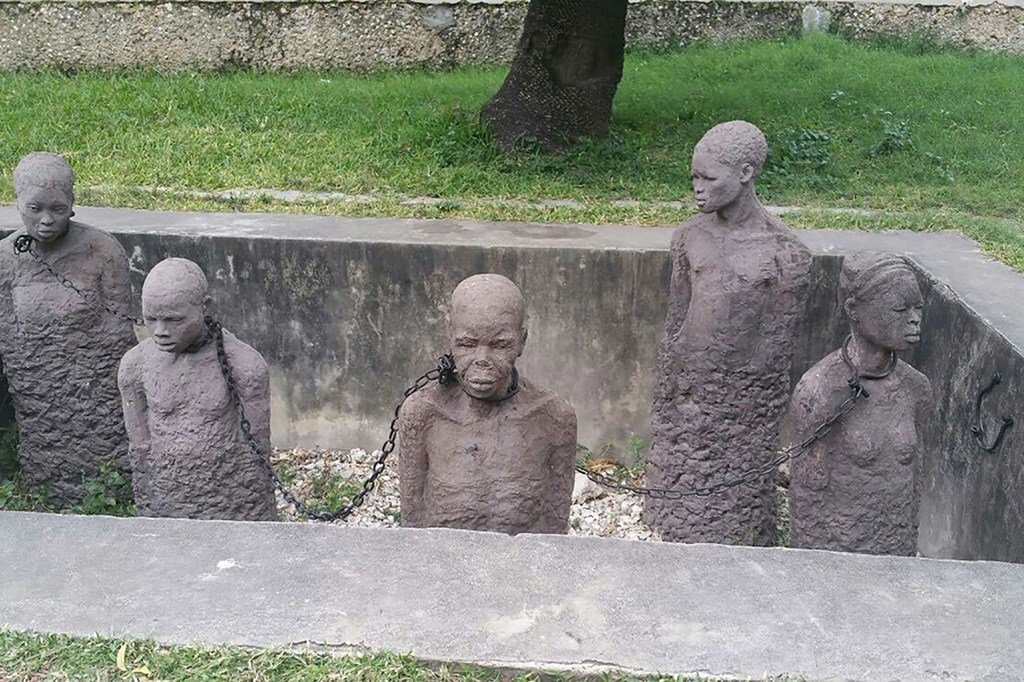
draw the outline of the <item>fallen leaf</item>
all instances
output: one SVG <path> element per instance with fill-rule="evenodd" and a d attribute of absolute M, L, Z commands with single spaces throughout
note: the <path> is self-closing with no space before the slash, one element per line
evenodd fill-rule
<path fill-rule="evenodd" d="M 116 664 L 118 669 L 123 672 L 127 672 L 127 667 L 125 662 L 127 649 L 127 644 L 125 641 L 121 646 L 117 654 Z"/>
<path fill-rule="evenodd" d="M 133 669 L 130 673 L 141 675 L 145 677 L 151 677 L 152 673 L 148 666 L 144 665 Z"/>

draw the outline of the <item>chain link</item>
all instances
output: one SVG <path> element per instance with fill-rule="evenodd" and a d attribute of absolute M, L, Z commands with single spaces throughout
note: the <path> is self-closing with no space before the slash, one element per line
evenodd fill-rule
<path fill-rule="evenodd" d="M 207 316 L 206 323 L 215 341 L 217 356 L 230 398 L 239 416 L 240 429 L 250 452 L 260 468 L 272 481 L 275 487 L 282 495 L 300 514 L 317 521 L 330 522 L 347 519 L 363 504 L 365 497 L 373 491 L 377 480 L 384 470 L 386 461 L 396 448 L 400 409 L 408 398 L 435 381 L 444 386 L 453 380 L 455 367 L 453 359 L 448 354 L 438 359 L 438 366 L 422 375 L 404 392 L 402 399 L 395 408 L 388 435 L 381 448 L 381 453 L 372 466 L 370 474 L 363 483 L 361 489 L 345 507 L 335 512 L 324 512 L 313 510 L 289 490 L 270 465 L 268 458 L 262 455 L 252 432 L 252 426 L 247 417 L 224 346 L 223 328 L 218 322 Z"/>
<path fill-rule="evenodd" d="M 137 326 L 145 326 L 144 320 L 122 312 L 113 308 L 98 297 L 82 290 L 66 276 L 56 271 L 53 266 L 31 248 L 36 240 L 30 235 L 24 234 L 17 237 L 14 242 L 14 250 L 16 254 L 29 254 L 35 262 L 45 268 L 55 279 L 58 283 L 75 293 L 94 309 L 100 310 L 118 319 L 126 320 Z"/>
<path fill-rule="evenodd" d="M 628 485 L 598 472 L 592 471 L 582 466 L 575 466 L 576 471 L 586 476 L 595 483 L 612 489 L 657 499 L 678 500 L 688 497 L 705 497 L 723 492 L 750 482 L 774 471 L 783 464 L 804 453 L 819 440 L 829 433 L 835 425 L 853 409 L 861 398 L 868 396 L 858 379 L 865 377 L 856 373 L 850 382 L 851 394 L 836 411 L 815 428 L 809 436 L 799 443 L 777 452 L 774 458 L 763 464 L 733 478 L 715 484 L 685 489 L 671 489 L 635 486 Z"/>

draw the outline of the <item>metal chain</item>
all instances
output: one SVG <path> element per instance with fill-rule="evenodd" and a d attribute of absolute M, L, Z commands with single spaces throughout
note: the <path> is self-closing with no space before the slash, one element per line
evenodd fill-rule
<path fill-rule="evenodd" d="M 145 326 L 144 320 L 122 312 L 111 307 L 101 299 L 82 290 L 66 276 L 58 272 L 44 259 L 31 248 L 36 240 L 30 235 L 24 234 L 17 237 L 14 242 L 14 250 L 16 254 L 29 254 L 35 262 L 44 267 L 56 280 L 60 284 L 75 293 L 93 308 L 101 310 L 118 319 L 126 320 L 137 326 Z"/>
<path fill-rule="evenodd" d="M 384 470 L 387 458 L 395 450 L 400 410 L 406 399 L 435 381 L 445 385 L 453 380 L 455 367 L 453 359 L 448 354 L 439 358 L 437 367 L 420 376 L 404 393 L 402 399 L 395 408 L 388 435 L 381 448 L 381 454 L 372 466 L 371 472 L 354 498 L 343 508 L 336 512 L 322 512 L 313 510 L 290 491 L 272 468 L 267 458 L 262 455 L 252 432 L 252 425 L 247 417 L 224 346 L 223 328 L 218 322 L 207 316 L 206 323 L 214 339 L 220 368 L 225 380 L 230 399 L 234 405 L 239 417 L 240 428 L 249 450 L 261 470 L 269 476 L 275 487 L 298 512 L 310 519 L 327 522 L 347 519 L 362 505 L 366 496 L 372 492 L 377 480 Z"/>
<path fill-rule="evenodd" d="M 777 453 L 773 459 L 734 478 L 711 485 L 686 489 L 670 489 L 634 486 L 623 483 L 605 475 L 580 466 L 575 467 L 576 471 L 587 476 L 590 480 L 600 485 L 617 490 L 658 499 L 678 500 L 687 497 L 704 497 L 721 493 L 744 484 L 768 474 L 786 462 L 804 453 L 816 442 L 823 437 L 847 414 L 853 410 L 858 401 L 864 395 L 862 387 L 852 388 L 852 393 L 832 415 L 824 421 L 803 441 Z"/>
<path fill-rule="evenodd" d="M 894 370 L 897 363 L 895 352 L 891 354 L 889 363 L 882 373 L 874 374 L 862 373 L 855 365 L 849 355 L 848 349 L 852 336 L 847 335 L 841 348 L 841 358 L 852 373 L 847 383 L 852 394 L 803 441 L 778 452 L 773 459 L 738 476 L 716 484 L 686 489 L 668 489 L 628 485 L 603 474 L 592 471 L 582 466 L 576 466 L 575 470 L 600 485 L 617 490 L 658 499 L 678 500 L 687 497 L 704 497 L 724 492 L 766 475 L 792 459 L 806 452 L 813 445 L 831 431 L 834 426 L 851 411 L 861 398 L 868 398 L 869 394 L 862 384 L 862 380 L 877 380 L 887 378 Z"/>

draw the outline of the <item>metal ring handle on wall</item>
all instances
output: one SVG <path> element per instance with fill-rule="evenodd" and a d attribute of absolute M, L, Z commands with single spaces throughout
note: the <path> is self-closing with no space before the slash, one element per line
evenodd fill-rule
<path fill-rule="evenodd" d="M 977 398 L 974 413 L 974 422 L 969 428 L 982 450 L 990 453 L 995 451 L 1001 444 L 1007 432 L 1015 423 L 1014 417 L 1010 415 L 1003 416 L 999 430 L 995 437 L 988 443 L 986 443 L 986 435 L 982 418 L 982 407 L 986 397 L 994 388 L 1002 383 L 1002 375 L 996 371 L 986 388 L 982 389 Z"/>

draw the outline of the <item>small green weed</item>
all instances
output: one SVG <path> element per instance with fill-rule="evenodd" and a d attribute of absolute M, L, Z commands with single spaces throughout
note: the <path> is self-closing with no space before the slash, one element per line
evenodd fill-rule
<path fill-rule="evenodd" d="M 355 497 L 360 489 L 359 482 L 353 477 L 346 477 L 324 472 L 311 481 L 309 493 L 305 501 L 311 512 L 336 514 Z"/>
<path fill-rule="evenodd" d="M 126 517 L 136 515 L 132 497 L 131 480 L 129 476 L 109 462 L 102 462 L 100 466 L 99 475 L 95 478 L 86 482 L 86 495 L 81 504 L 69 509 L 67 513 L 86 515 L 100 515 Z"/>
<path fill-rule="evenodd" d="M 835 178 L 827 174 L 827 169 L 832 159 L 830 148 L 831 138 L 826 131 L 802 128 L 784 136 L 775 144 L 770 146 L 765 172 L 765 179 L 776 179 L 799 180 L 809 185 L 823 186 L 835 182 Z"/>
<path fill-rule="evenodd" d="M 869 156 L 874 157 L 886 156 L 897 153 L 916 151 L 916 146 L 909 132 L 910 120 L 897 120 L 891 112 L 883 111 L 880 120 L 882 131 L 882 139 L 869 151 Z"/>

